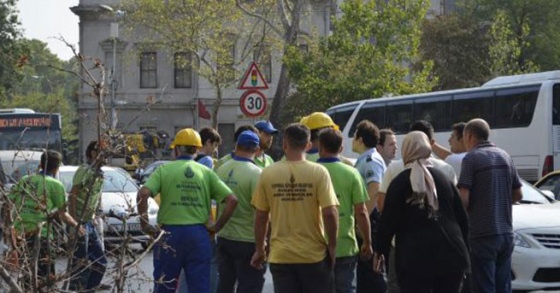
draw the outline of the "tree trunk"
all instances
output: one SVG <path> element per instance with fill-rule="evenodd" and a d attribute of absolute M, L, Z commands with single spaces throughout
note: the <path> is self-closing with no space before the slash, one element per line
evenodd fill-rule
<path fill-rule="evenodd" d="M 221 87 L 219 83 L 215 83 L 216 91 L 216 99 L 213 105 L 212 114 L 212 118 L 211 116 L 212 122 L 212 128 L 216 129 L 217 132 L 218 130 L 218 117 L 219 109 L 221 105 L 222 101 L 222 91 Z"/>
<path fill-rule="evenodd" d="M 273 101 L 269 119 L 276 128 L 282 130 L 286 121 L 282 121 L 282 114 L 284 107 L 285 101 L 289 93 L 291 80 L 288 74 L 288 70 L 282 62 L 281 70 L 276 90 Z M 286 31 L 284 37 L 285 44 L 283 50 L 283 55 L 285 55 L 289 47 L 297 44 L 297 33 L 299 28 L 301 7 L 302 8 L 303 1 L 295 1 L 291 16 L 291 24 Z M 272 157 L 277 160 L 283 155 L 282 142 L 283 131 L 280 131 L 269 152 Z"/>

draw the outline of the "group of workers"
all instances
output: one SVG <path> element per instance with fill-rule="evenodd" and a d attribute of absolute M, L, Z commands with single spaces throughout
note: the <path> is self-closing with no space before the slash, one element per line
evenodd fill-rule
<path fill-rule="evenodd" d="M 510 157 L 488 141 L 490 129 L 485 120 L 477 119 L 454 126 L 449 142 L 451 151 L 433 140 L 433 126 L 425 121 L 414 121 L 402 143 L 402 160 L 395 160 L 398 148 L 395 133 L 388 129 L 380 130 L 368 119 L 357 123 L 352 139 L 352 150 L 359 155 L 355 163 L 341 155 L 344 138 L 333 120 L 325 113 L 315 112 L 284 128 L 282 138 L 284 157 L 275 163 L 266 153 L 278 131 L 268 120 L 239 127 L 235 132 L 235 150 L 218 160 L 211 158 L 222 139 L 215 129 L 182 129 L 176 134 L 172 144 L 175 160 L 157 168 L 137 194 L 137 206 L 143 231 L 157 238 L 153 253 L 154 292 L 241 293 L 262 292 L 267 268 L 271 271 L 275 293 L 338 292 L 511 292 L 509 268 L 513 246 L 511 223 L 511 204 L 521 199 L 520 182 Z M 43 173 L 24 177 L 13 190 L 4 211 L 5 221 L 15 224 L 18 231 L 49 240 L 49 230 L 42 229 L 37 233 L 37 223 L 49 219 L 37 210 L 56 211 L 69 226 L 76 228 L 77 247 L 72 265 L 77 273 L 70 283 L 70 290 L 98 290 L 107 262 L 93 222 L 98 205 L 101 182 L 99 152 L 94 142 L 86 152 L 89 161 L 78 170 L 74 179 L 67 214 L 65 198 L 59 196 L 62 186 L 53 176 L 61 163 L 59 157 L 49 151 L 40 160 Z M 150 225 L 148 218 L 148 197 L 160 197 L 157 226 Z M 39 266 L 39 275 L 46 277 L 54 269 Z M 26 237 L 28 249 L 33 249 L 34 238 Z M 45 201 L 39 201 L 31 194 L 45 196 Z M 213 203 L 217 203 L 217 214 L 212 211 Z"/>

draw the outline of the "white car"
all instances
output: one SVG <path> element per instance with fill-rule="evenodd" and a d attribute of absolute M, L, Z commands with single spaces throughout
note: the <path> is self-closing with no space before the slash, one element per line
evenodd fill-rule
<path fill-rule="evenodd" d="M 43 152 L 38 151 L 16 150 L 0 150 L 0 180 L 8 190 L 23 176 L 36 173 L 40 163 L 40 159 Z"/>
<path fill-rule="evenodd" d="M 127 172 L 120 168 L 103 166 L 102 169 L 104 176 L 104 183 L 102 189 L 102 203 L 101 212 L 105 215 L 104 226 L 104 241 L 109 242 L 122 242 L 125 230 L 132 238 L 133 242 L 140 242 L 144 247 L 147 241 L 150 237 L 142 232 L 136 204 L 136 197 L 139 189 L 134 180 Z M 59 172 L 60 181 L 64 184 L 67 193 L 69 193 L 72 187 L 72 179 L 79 166 L 61 166 Z M 159 208 L 156 202 L 151 197 L 148 202 L 148 214 L 150 224 L 156 225 L 157 221 L 157 215 Z"/>
<path fill-rule="evenodd" d="M 512 290 L 531 290 L 554 289 L 560 288 L 560 203 L 553 200 L 528 183 L 523 181 L 522 191 L 523 199 L 520 203 L 513 206 L 513 223 L 515 248 L 512 257 Z"/>

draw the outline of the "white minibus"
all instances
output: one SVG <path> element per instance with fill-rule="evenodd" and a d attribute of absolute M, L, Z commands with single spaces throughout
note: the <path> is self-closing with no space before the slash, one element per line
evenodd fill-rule
<path fill-rule="evenodd" d="M 357 123 L 367 118 L 381 128 L 391 128 L 397 135 L 397 139 L 400 144 L 411 123 L 417 120 L 428 120 L 434 127 L 436 141 L 446 147 L 452 124 L 459 122 L 466 122 L 474 118 L 483 118 L 488 122 L 491 128 L 490 140 L 510 154 L 521 177 L 528 181 L 534 182 L 550 171 L 560 168 L 560 71 L 498 77 L 477 88 L 460 89 L 395 97 L 388 97 L 350 102 L 332 107 L 326 111 L 340 128 L 345 138 L 343 155 L 355 159 L 358 154 L 352 153 L 351 142 Z"/>

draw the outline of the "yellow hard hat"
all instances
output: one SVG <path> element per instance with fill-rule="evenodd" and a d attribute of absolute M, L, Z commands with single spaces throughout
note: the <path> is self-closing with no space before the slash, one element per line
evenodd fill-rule
<path fill-rule="evenodd" d="M 300 123 L 301 124 L 307 126 L 307 122 L 308 116 L 305 116 L 301 118 Z"/>
<path fill-rule="evenodd" d="M 336 130 L 340 129 L 339 128 L 333 121 L 330 116 L 323 112 L 315 112 L 304 118 L 305 120 L 305 125 L 311 130 L 313 130 L 327 127 L 331 127 L 335 129 Z"/>
<path fill-rule="evenodd" d="M 198 132 L 191 128 L 186 128 L 181 130 L 176 134 L 176 135 L 170 147 L 173 148 L 180 145 L 185 146 L 189 146 L 202 147 L 201 137 L 200 136 Z"/>

